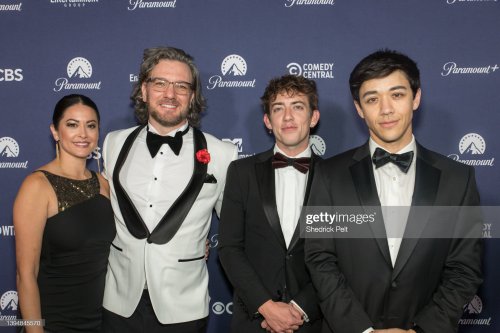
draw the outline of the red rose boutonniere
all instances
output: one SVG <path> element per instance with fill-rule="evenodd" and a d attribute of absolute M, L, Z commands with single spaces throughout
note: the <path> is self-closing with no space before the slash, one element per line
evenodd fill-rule
<path fill-rule="evenodd" d="M 210 154 L 207 149 L 202 149 L 196 152 L 196 157 L 199 162 L 204 164 L 208 164 L 210 161 Z"/>

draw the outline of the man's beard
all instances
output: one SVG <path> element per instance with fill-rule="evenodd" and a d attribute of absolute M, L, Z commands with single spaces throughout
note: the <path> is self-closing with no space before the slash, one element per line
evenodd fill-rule
<path fill-rule="evenodd" d="M 174 127 L 179 125 L 184 122 L 187 118 L 188 112 L 188 110 L 181 111 L 181 112 L 174 117 L 169 117 L 163 116 L 154 108 L 149 108 L 149 113 L 150 117 L 154 119 L 156 122 L 165 127 Z"/>

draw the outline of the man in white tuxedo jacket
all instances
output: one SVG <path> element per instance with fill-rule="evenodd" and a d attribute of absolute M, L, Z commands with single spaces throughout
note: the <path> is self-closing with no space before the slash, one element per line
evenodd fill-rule
<path fill-rule="evenodd" d="M 205 332 L 208 315 L 208 275 L 205 259 L 205 242 L 210 226 L 212 211 L 220 209 L 227 168 L 230 162 L 238 157 L 236 147 L 198 130 L 199 117 L 204 105 L 199 75 L 192 58 L 182 50 L 170 47 L 145 49 L 138 82 L 132 94 L 136 114 L 141 126 L 110 133 L 105 139 L 103 150 L 106 177 L 110 183 L 112 204 L 115 215 L 117 235 L 112 244 L 106 281 L 104 300 L 103 332 Z"/>

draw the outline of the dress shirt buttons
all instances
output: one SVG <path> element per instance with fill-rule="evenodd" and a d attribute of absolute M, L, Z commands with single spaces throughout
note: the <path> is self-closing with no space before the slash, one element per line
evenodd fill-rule
<path fill-rule="evenodd" d="M 154 177 L 155 182 L 157 179 L 157 177 Z"/>
<path fill-rule="evenodd" d="M 150 208 L 154 206 L 152 205 L 151 203 L 149 206 Z"/>

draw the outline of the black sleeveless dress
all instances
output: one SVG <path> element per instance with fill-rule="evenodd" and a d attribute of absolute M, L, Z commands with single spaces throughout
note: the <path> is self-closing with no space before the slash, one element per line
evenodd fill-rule
<path fill-rule="evenodd" d="M 108 257 L 111 243 L 116 233 L 114 217 L 109 199 L 99 194 L 99 181 L 96 174 L 92 171 L 92 178 L 85 180 L 75 180 L 66 178 L 41 170 L 50 182 L 57 196 L 59 213 L 47 220 L 43 235 L 38 281 L 40 296 L 42 317 L 45 321 L 45 329 L 53 333 L 62 332 L 66 333 L 81 332 L 100 332 L 102 305 Z"/>

